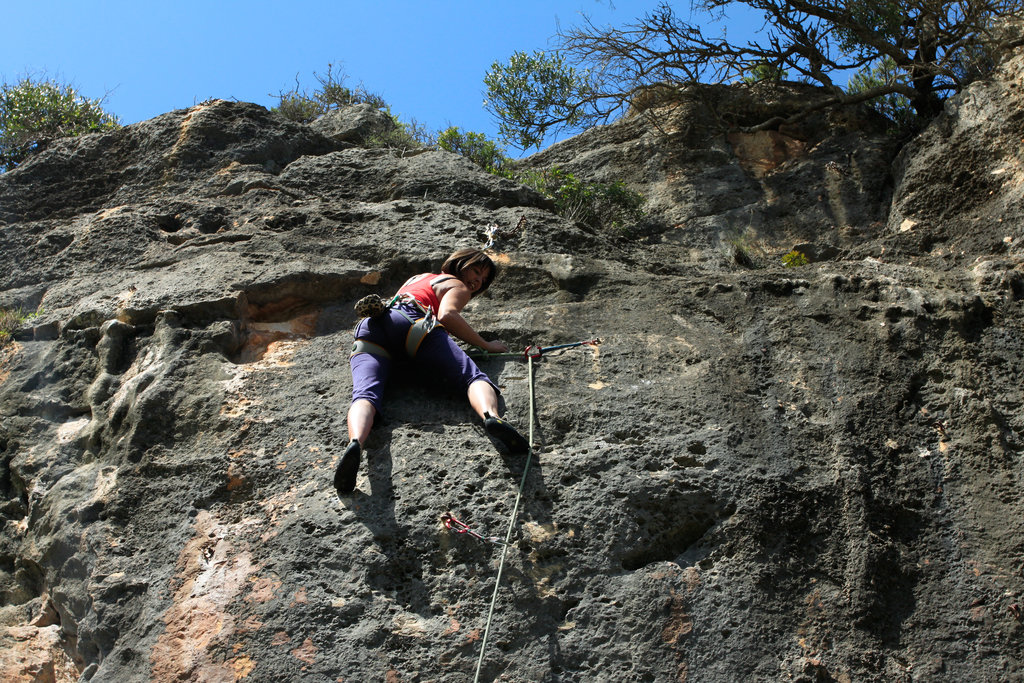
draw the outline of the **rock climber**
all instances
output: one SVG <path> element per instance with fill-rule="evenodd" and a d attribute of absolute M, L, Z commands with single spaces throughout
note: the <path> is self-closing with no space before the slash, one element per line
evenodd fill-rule
<path fill-rule="evenodd" d="M 487 254 L 477 249 L 462 249 L 453 253 L 444 263 L 439 274 L 429 273 L 413 276 L 403 284 L 390 308 L 372 294 L 357 304 L 359 315 L 367 315 L 357 324 L 350 364 L 353 381 L 353 396 L 347 418 L 350 441 L 342 455 L 335 473 L 334 484 L 340 495 L 354 491 L 363 446 L 381 407 L 383 391 L 395 361 L 414 357 L 416 364 L 465 389 L 472 407 L 482 420 L 485 431 L 511 454 L 525 453 L 530 445 L 515 428 L 498 416 L 498 389 L 449 335 L 492 353 L 507 352 L 509 347 L 499 341 L 485 341 L 462 316 L 461 311 L 470 300 L 487 289 L 496 275 L 496 266 Z"/>

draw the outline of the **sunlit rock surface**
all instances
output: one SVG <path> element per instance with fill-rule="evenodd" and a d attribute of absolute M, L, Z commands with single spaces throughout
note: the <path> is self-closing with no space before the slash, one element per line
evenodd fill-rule
<path fill-rule="evenodd" d="M 739 119 L 770 106 L 721 89 L 656 106 L 657 124 L 642 114 L 563 142 L 525 162 L 538 168 L 557 163 L 591 181 L 623 180 L 649 198 L 647 218 L 622 230 L 589 228 L 563 219 L 535 192 L 439 150 L 403 156 L 333 137 L 331 126 L 291 124 L 255 105 L 218 100 L 100 135 L 62 141 L 0 179 L 0 306 L 40 311 L 0 353 L 0 671 L 5 680 L 42 681 L 467 681 L 475 674 L 502 548 L 445 529 L 440 516 L 449 511 L 484 536 L 505 536 L 526 462 L 497 453 L 463 398 L 403 373 L 372 436 L 353 496 L 339 498 L 330 481 L 345 442 L 353 303 L 368 292 L 391 294 L 408 275 L 435 269 L 454 248 L 483 245 L 496 224 L 499 278 L 465 313 L 479 331 L 519 349 L 600 338 L 602 344 L 549 353 L 534 364 L 534 457 L 526 476 L 482 662 L 483 681 L 1015 680 L 1024 675 L 1021 604 L 1024 587 L 1022 252 L 1023 58 L 949 102 L 945 115 L 901 151 L 864 111 L 828 116 L 770 133 L 722 135 L 708 117 L 728 104 Z M 526 431 L 531 424 L 529 370 L 518 357 L 480 361 L 502 389 L 508 417 Z M 781 257 L 796 247 L 812 263 L 785 269 Z"/>

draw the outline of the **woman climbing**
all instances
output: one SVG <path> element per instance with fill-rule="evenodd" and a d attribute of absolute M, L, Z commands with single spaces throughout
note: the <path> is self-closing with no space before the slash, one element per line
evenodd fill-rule
<path fill-rule="evenodd" d="M 416 363 L 465 389 L 471 406 L 481 418 L 486 432 L 513 454 L 526 452 L 530 445 L 512 426 L 498 417 L 498 392 L 495 385 L 451 338 L 448 334 L 494 354 L 509 350 L 501 341 L 485 341 L 460 315 L 469 300 L 487 289 L 496 275 L 495 263 L 484 252 L 474 249 L 462 249 L 452 254 L 442 265 L 440 274 L 427 273 L 412 277 L 400 288 L 396 302 L 390 309 L 380 305 L 376 314 L 371 310 L 359 311 L 368 315 L 357 324 L 350 364 L 353 381 L 353 398 L 347 416 L 350 441 L 337 466 L 333 484 L 341 495 L 354 491 L 363 446 L 380 409 L 384 388 L 395 360 L 415 357 Z"/>

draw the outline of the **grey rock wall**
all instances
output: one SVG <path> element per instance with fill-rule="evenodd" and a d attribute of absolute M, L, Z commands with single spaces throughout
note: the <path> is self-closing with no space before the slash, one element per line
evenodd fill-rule
<path fill-rule="evenodd" d="M 214 101 L 111 133 L 62 142 L 0 179 L 0 306 L 43 310 L 0 353 L 0 671 L 13 680 L 322 680 L 465 681 L 475 674 L 502 549 L 446 530 L 439 518 L 449 511 L 484 535 L 504 536 L 522 480 L 524 487 L 484 652 L 483 681 L 1014 680 L 1022 676 L 1022 282 L 1019 151 L 999 142 L 1023 139 L 1019 59 L 951 104 L 945 118 L 900 154 L 869 121 L 847 116 L 756 139 L 714 136 L 700 106 L 670 106 L 660 113 L 680 129 L 661 142 L 640 116 L 589 132 L 530 159 L 529 165 L 559 163 L 594 180 L 622 178 L 650 197 L 649 217 L 630 237 L 591 230 L 555 216 L 540 195 L 438 150 L 404 158 L 334 140 L 248 104 Z M 483 245 L 490 224 L 503 228 L 494 252 L 502 271 L 491 290 L 465 311 L 475 328 L 518 349 L 600 338 L 602 343 L 547 354 L 533 368 L 535 456 L 524 480 L 525 459 L 499 455 L 462 398 L 406 372 L 393 388 L 352 495 L 339 498 L 330 481 L 346 435 L 353 302 L 368 292 L 391 293 L 408 275 L 435 268 L 455 247 Z M 529 366 L 518 358 L 480 361 L 502 390 L 509 418 L 526 430 L 531 423 Z M 803 242 L 818 255 L 810 266 L 783 269 L 778 257 Z M 753 253 L 758 269 L 735 264 L 735 243 Z"/>

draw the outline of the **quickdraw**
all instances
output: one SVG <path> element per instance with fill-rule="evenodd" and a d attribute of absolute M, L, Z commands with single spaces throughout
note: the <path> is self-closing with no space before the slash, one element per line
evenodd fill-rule
<path fill-rule="evenodd" d="M 465 534 L 473 537 L 485 542 L 493 543 L 499 545 L 508 545 L 508 543 L 495 536 L 486 537 L 474 531 L 467 525 L 455 517 L 450 511 L 440 517 L 446 528 L 459 534 Z"/>
<path fill-rule="evenodd" d="M 524 352 L 524 357 L 530 358 L 531 357 L 536 359 L 541 357 L 545 353 L 552 351 L 581 346 L 585 345 L 596 346 L 601 343 L 601 338 L 581 341 L 551 346 L 541 348 L 534 346 L 528 346 Z"/>
<path fill-rule="evenodd" d="M 496 223 L 489 224 L 484 231 L 487 237 L 487 241 L 482 248 L 484 252 L 494 247 L 499 238 L 506 237 L 510 237 L 517 233 L 521 234 L 526 224 L 526 219 L 523 215 L 519 220 L 514 230 L 503 230 Z"/>
<path fill-rule="evenodd" d="M 469 356 L 476 358 L 482 358 L 521 357 L 525 359 L 531 359 L 538 360 L 546 353 L 553 351 L 558 350 L 586 345 L 595 346 L 599 345 L 603 341 L 599 338 L 581 341 L 557 345 L 542 347 L 535 345 L 527 346 L 523 352 L 493 353 L 488 352 L 481 349 L 470 351 Z"/>

